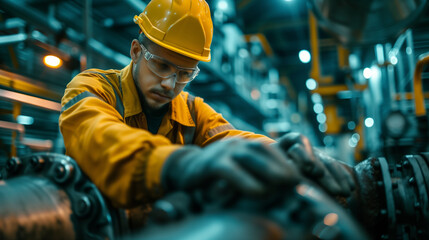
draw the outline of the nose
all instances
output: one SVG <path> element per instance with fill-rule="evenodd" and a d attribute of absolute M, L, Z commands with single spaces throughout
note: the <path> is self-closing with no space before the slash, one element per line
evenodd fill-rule
<path fill-rule="evenodd" d="M 174 75 L 168 78 L 162 78 L 161 81 L 161 85 L 164 89 L 169 90 L 171 90 L 175 88 L 176 80 L 176 74 L 174 74 Z"/>

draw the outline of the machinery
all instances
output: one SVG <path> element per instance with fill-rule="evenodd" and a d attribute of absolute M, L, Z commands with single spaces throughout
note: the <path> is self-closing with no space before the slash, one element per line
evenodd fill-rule
<path fill-rule="evenodd" d="M 48 239 L 53 237 L 64 239 L 208 239 L 397 239 L 427 239 L 429 235 L 427 227 L 429 220 L 429 153 L 404 156 L 400 162 L 393 164 L 384 158 L 371 158 L 355 166 L 353 170 L 357 187 L 352 196 L 347 198 L 329 196 L 313 183 L 304 179 L 295 186 L 281 189 L 260 199 L 241 197 L 220 181 L 205 189 L 188 193 L 178 192 L 168 195 L 154 203 L 143 228 L 132 228 L 137 219 L 128 211 L 111 207 L 98 190 L 82 173 L 74 160 L 61 154 L 39 153 L 20 158 L 10 158 L 5 168 L 1 169 L 0 194 L 0 239 Z"/>
<path fill-rule="evenodd" d="M 365 227 L 375 239 L 427 239 L 429 233 L 427 229 L 429 208 L 428 203 L 429 171 L 428 167 L 429 163 L 429 153 L 423 153 L 421 154 L 404 156 L 400 161 L 395 163 L 382 157 L 369 159 L 361 163 L 354 167 L 358 184 L 358 188 L 354 196 L 346 200 L 346 205 L 356 217 Z"/>
<path fill-rule="evenodd" d="M 352 169 L 357 187 L 352 196 L 345 198 L 328 195 L 314 183 L 305 179 L 295 186 L 279 189 L 263 198 L 253 199 L 239 196 L 221 181 L 194 192 L 175 192 L 153 203 L 150 210 L 147 206 L 131 210 L 118 209 L 111 206 L 95 186 L 82 172 L 74 160 L 62 154 L 50 153 L 36 153 L 8 159 L 5 166 L 0 165 L 0 239 L 150 239 L 359 239 L 429 239 L 429 134 L 422 75 L 429 60 L 429 56 L 423 54 L 414 65 L 414 48 L 405 44 L 412 35 L 407 32 L 400 36 L 394 46 L 376 44 L 374 51 L 378 54 L 375 65 L 383 73 L 377 85 L 371 85 L 371 79 L 367 81 L 368 89 L 383 100 L 383 104 L 358 96 L 355 100 L 378 113 L 383 121 L 380 136 L 373 138 L 381 144 L 376 149 L 383 157 L 373 157 L 359 163 Z M 309 5 L 322 27 L 335 34 L 337 39 L 347 46 L 369 45 L 395 38 L 405 30 L 427 7 L 427 0 L 365 0 L 361 1 L 343 0 L 308 0 Z M 214 68 L 230 69 L 233 65 L 235 75 L 248 79 L 252 76 L 257 79 L 258 72 L 245 71 L 249 58 L 235 59 L 230 67 L 225 59 L 234 59 L 242 46 L 238 46 L 230 53 L 214 52 Z M 41 14 L 26 14 L 37 11 L 21 8 L 12 1 L 3 1 L 3 5 L 11 12 L 19 13 L 45 28 L 46 32 L 62 32 L 74 41 L 78 40 L 71 30 L 60 30 L 54 23 L 47 26 Z M 394 69 L 403 67 L 399 53 L 403 48 L 410 60 L 410 77 L 414 82 L 406 86 L 407 79 L 394 76 Z M 212 92 L 216 85 L 219 92 L 225 91 L 223 85 L 206 84 L 211 77 L 202 75 L 200 89 L 206 86 Z M 348 93 L 355 98 L 357 89 L 347 87 L 343 93 Z M 270 84 L 278 84 L 278 78 L 273 70 Z M 242 103 L 234 96 L 232 100 L 242 109 Z M 237 89 L 240 78 L 232 78 Z M 106 52 L 104 47 L 92 49 L 99 52 Z M 238 31 L 233 29 L 226 32 L 225 36 Z M 413 91 L 409 99 L 402 97 L 411 92 L 410 87 Z M 218 38 L 214 43 L 221 46 L 223 42 Z M 320 85 L 319 90 L 333 87 Z M 32 34 L 32 41 L 40 42 Z M 283 114 L 283 109 L 272 108 Z M 88 48 L 101 45 L 91 45 L 87 42 Z M 397 66 L 393 59 L 400 60 Z M 257 111 L 246 111 L 246 115 Z M 247 89 L 242 85 L 243 94 Z M 266 95 L 274 95 L 268 90 Z"/>
<path fill-rule="evenodd" d="M 55 236 L 65 239 L 96 239 L 100 237 L 113 239 L 112 219 L 104 200 L 95 186 L 83 176 L 76 163 L 69 157 L 57 154 L 37 154 L 22 158 L 11 158 L 7 163 L 6 167 L 2 170 L 0 175 L 7 180 L 1 184 L 0 202 L 1 208 L 1 228 L 0 239 L 49 239 Z"/>

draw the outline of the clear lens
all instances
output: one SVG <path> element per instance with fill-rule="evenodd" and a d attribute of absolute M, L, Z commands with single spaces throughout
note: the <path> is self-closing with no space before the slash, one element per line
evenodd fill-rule
<path fill-rule="evenodd" d="M 151 70 L 152 71 L 157 75 L 160 77 L 165 78 L 170 78 L 176 75 L 176 81 L 180 83 L 186 83 L 192 81 L 195 77 L 197 73 L 197 70 L 180 70 L 168 63 L 154 56 L 152 56 L 148 61 L 148 65 Z"/>
<path fill-rule="evenodd" d="M 153 72 L 154 71 L 158 76 L 165 78 L 171 77 L 177 71 L 173 67 L 159 59 L 153 57 L 151 58 L 150 58 L 148 62 L 149 66 Z"/>
<path fill-rule="evenodd" d="M 159 57 L 152 54 L 142 45 L 142 48 L 145 52 L 145 59 L 147 60 L 149 69 L 158 76 L 162 78 L 167 78 L 176 77 L 176 82 L 181 83 L 187 83 L 193 80 L 197 76 L 199 72 L 199 68 L 197 67 L 194 69 L 183 69 L 179 67 L 173 65 L 173 64 L 166 61 Z"/>

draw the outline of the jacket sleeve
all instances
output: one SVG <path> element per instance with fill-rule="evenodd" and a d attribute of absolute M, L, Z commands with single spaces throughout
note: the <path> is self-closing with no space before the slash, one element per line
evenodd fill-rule
<path fill-rule="evenodd" d="M 111 86 L 100 76 L 88 74 L 76 76 L 68 85 L 62 100 L 63 109 L 59 121 L 60 129 L 63 136 L 67 154 L 75 159 L 85 174 L 89 177 L 105 196 L 109 198 L 116 207 L 130 207 L 156 199 L 161 195 L 161 170 L 165 160 L 173 151 L 180 147 L 180 145 L 173 145 L 167 138 L 157 135 L 153 135 L 147 131 L 131 127 L 124 123 L 122 116 L 114 108 L 116 99 Z"/>
<path fill-rule="evenodd" d="M 202 146 L 205 146 L 216 141 L 227 138 L 235 137 L 239 137 L 262 142 L 269 144 L 276 142 L 269 137 L 251 132 L 238 130 L 233 127 L 227 120 L 223 118 L 222 114 L 218 113 L 213 109 L 206 103 L 204 102 L 202 98 L 196 97 L 195 100 L 196 124 L 197 127 L 196 132 L 195 144 Z"/>

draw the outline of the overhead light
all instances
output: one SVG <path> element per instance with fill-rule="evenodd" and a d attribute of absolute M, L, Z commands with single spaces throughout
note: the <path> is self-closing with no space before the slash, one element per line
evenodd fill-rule
<path fill-rule="evenodd" d="M 46 55 L 43 60 L 44 64 L 48 67 L 53 68 L 57 68 L 61 67 L 62 63 L 62 61 L 59 57 L 52 55 Z"/>
<path fill-rule="evenodd" d="M 315 90 L 317 87 L 317 83 L 314 79 L 310 78 L 306 81 L 306 87 L 310 90 Z"/>
<path fill-rule="evenodd" d="M 222 0 L 218 2 L 218 5 L 217 5 L 220 10 L 224 10 L 228 9 L 228 3 L 224 0 Z"/>
<path fill-rule="evenodd" d="M 356 125 L 354 121 L 349 121 L 347 125 L 349 130 L 354 130 L 356 127 Z"/>
<path fill-rule="evenodd" d="M 364 122 L 366 127 L 370 128 L 371 127 L 374 125 L 374 119 L 370 117 L 369 117 L 367 118 L 366 118 Z"/>
<path fill-rule="evenodd" d="M 318 103 L 322 102 L 322 98 L 320 94 L 316 93 L 315 93 L 311 95 L 311 100 L 312 98 L 313 103 Z"/>
<path fill-rule="evenodd" d="M 318 114 L 317 114 L 316 118 L 318 122 L 322 124 L 326 122 L 327 118 L 325 114 L 324 113 L 320 113 Z"/>
<path fill-rule="evenodd" d="M 386 130 L 387 135 L 394 138 L 399 138 L 403 136 L 406 133 L 410 126 L 410 124 L 405 114 L 400 111 L 394 111 L 390 113 L 389 113 L 383 123 L 384 130 Z"/>
<path fill-rule="evenodd" d="M 409 55 L 410 55 L 414 52 L 413 51 L 411 47 L 407 47 L 406 49 L 406 53 Z"/>
<path fill-rule="evenodd" d="M 291 116 L 291 120 L 293 123 L 297 123 L 301 122 L 301 118 L 300 114 L 296 113 L 293 113 Z"/>
<path fill-rule="evenodd" d="M 339 218 L 337 214 L 335 213 L 330 213 L 325 216 L 323 221 L 326 226 L 333 226 L 337 223 Z"/>
<path fill-rule="evenodd" d="M 301 50 L 299 53 L 299 58 L 302 63 L 307 63 L 311 61 L 311 55 L 309 51 L 307 50 Z"/>
<path fill-rule="evenodd" d="M 372 68 L 365 68 L 363 71 L 363 76 L 367 79 L 371 78 L 373 74 L 372 70 L 370 69 Z"/>
<path fill-rule="evenodd" d="M 34 118 L 29 116 L 22 115 L 18 115 L 17 118 L 17 123 L 24 125 L 32 125 L 34 122 Z"/>
<path fill-rule="evenodd" d="M 318 103 L 316 103 L 313 107 L 314 112 L 317 114 L 322 113 L 324 110 L 324 108 L 322 104 Z"/>
<path fill-rule="evenodd" d="M 390 62 L 394 65 L 396 65 L 398 62 L 398 60 L 396 56 L 391 56 L 390 58 Z"/>
<path fill-rule="evenodd" d="M 349 60 L 349 64 L 351 68 L 358 68 L 360 64 L 360 60 L 359 60 L 358 56 L 357 56 L 354 54 L 350 54 L 348 60 Z"/>
<path fill-rule="evenodd" d="M 357 133 L 355 133 L 350 137 L 354 140 L 352 141 L 358 142 L 360 139 L 360 135 Z"/>
<path fill-rule="evenodd" d="M 242 58 L 247 58 L 249 55 L 249 53 L 247 49 L 242 48 L 238 51 L 238 55 Z"/>
<path fill-rule="evenodd" d="M 321 124 L 319 124 L 319 131 L 323 133 L 327 131 L 327 124 L 325 123 Z"/>
<path fill-rule="evenodd" d="M 355 148 L 357 145 L 360 139 L 360 135 L 358 133 L 354 133 L 350 138 L 348 142 L 349 146 L 353 148 Z"/>
<path fill-rule="evenodd" d="M 252 99 L 254 100 L 258 100 L 260 98 L 260 94 L 261 95 L 259 90 L 257 89 L 253 89 L 250 94 Z"/>

